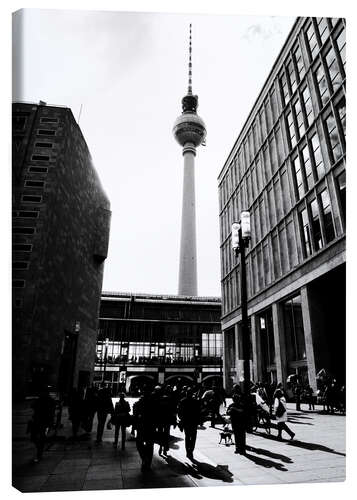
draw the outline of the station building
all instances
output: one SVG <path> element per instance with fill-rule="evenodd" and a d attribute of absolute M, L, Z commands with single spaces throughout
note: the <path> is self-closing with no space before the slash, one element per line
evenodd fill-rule
<path fill-rule="evenodd" d="M 222 293 L 222 327 L 224 338 L 224 380 L 227 388 L 242 380 L 243 370 L 241 332 L 240 281 L 240 266 L 231 247 L 231 224 L 239 221 L 241 211 L 249 210 L 252 236 L 246 251 L 247 267 L 248 309 L 251 337 L 251 377 L 257 381 L 286 383 L 288 376 L 295 374 L 316 389 L 316 373 L 323 368 L 341 383 L 345 383 L 345 349 L 346 211 L 346 144 L 345 140 L 346 106 L 345 92 L 346 74 L 345 20 L 334 18 L 298 18 L 295 23 L 219 175 L 221 275 Z"/>
<path fill-rule="evenodd" d="M 222 384 L 222 338 L 220 318 L 221 314 L 221 298 L 174 295 L 162 295 L 103 292 L 101 301 L 97 353 L 94 376 L 94 382 L 99 385 L 103 383 L 108 384 L 114 396 L 123 390 L 136 396 L 145 384 L 151 386 L 164 383 L 175 385 L 191 385 L 198 382 L 211 387 L 213 383 Z"/>
<path fill-rule="evenodd" d="M 13 103 L 13 210 L 12 279 L 13 305 L 13 386 L 14 398 L 21 398 L 35 394 L 43 385 L 50 385 L 53 390 L 68 393 L 72 387 L 90 384 L 93 376 L 98 323 L 98 317 L 104 265 L 108 247 L 110 219 L 110 206 L 95 169 L 85 139 L 69 108 L 51 105 L 41 104 Z"/>

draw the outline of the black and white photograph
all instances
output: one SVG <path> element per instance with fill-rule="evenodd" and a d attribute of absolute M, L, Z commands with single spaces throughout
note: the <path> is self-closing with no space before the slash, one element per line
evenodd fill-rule
<path fill-rule="evenodd" d="M 346 28 L 349 22 L 337 5 L 332 14 L 320 5 L 300 15 L 253 14 L 111 10 L 62 7 L 12 9 L 12 144 L 12 325 L 12 437 L 12 487 L 22 493 L 258 486 L 305 483 L 343 483 L 346 479 Z"/>

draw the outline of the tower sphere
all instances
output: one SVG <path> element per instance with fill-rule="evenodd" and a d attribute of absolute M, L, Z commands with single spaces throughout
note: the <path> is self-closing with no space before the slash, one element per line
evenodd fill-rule
<path fill-rule="evenodd" d="M 174 124 L 173 131 L 174 136 L 178 143 L 183 146 L 187 143 L 193 143 L 196 147 L 200 145 L 204 140 L 206 136 L 206 128 L 204 122 L 200 116 L 195 113 L 189 112 L 185 112 L 176 119 Z"/>

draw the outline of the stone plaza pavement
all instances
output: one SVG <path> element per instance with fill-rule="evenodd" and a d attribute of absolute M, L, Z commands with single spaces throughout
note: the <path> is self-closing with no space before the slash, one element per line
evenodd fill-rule
<path fill-rule="evenodd" d="M 234 454 L 234 446 L 218 445 L 221 425 L 210 429 L 208 422 L 198 433 L 194 463 L 187 459 L 185 453 L 183 435 L 177 428 L 172 430 L 169 456 L 165 458 L 159 456 L 156 444 L 151 472 L 142 474 L 141 463 L 133 438 L 127 433 L 128 439 L 125 452 L 112 447 L 114 430 L 105 430 L 102 444 L 95 444 L 95 432 L 87 439 L 70 440 L 71 428 L 65 410 L 62 419 L 64 425 L 56 439 L 48 441 L 42 462 L 33 464 L 34 448 L 26 432 L 26 425 L 32 411 L 27 408 L 15 408 L 13 419 L 13 486 L 23 492 L 125 489 L 268 484 L 314 482 L 336 482 L 345 480 L 345 416 L 321 414 L 318 406 L 316 411 L 295 411 L 294 405 L 289 404 L 289 426 L 296 434 L 295 439 L 280 442 L 276 438 L 277 432 L 274 427 L 270 437 L 263 428 L 252 434 L 247 434 L 247 456 Z"/>

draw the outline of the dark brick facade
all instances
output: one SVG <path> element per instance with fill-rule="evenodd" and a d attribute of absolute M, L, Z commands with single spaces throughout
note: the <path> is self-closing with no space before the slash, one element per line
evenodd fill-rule
<path fill-rule="evenodd" d="M 110 220 L 110 206 L 93 165 L 87 145 L 70 109 L 63 107 L 15 103 L 13 107 L 13 382 L 14 396 L 22 396 L 37 389 L 38 385 L 46 382 L 57 389 L 67 391 L 73 385 L 90 380 L 94 366 L 98 319 L 104 264 L 107 254 Z"/>

